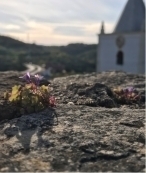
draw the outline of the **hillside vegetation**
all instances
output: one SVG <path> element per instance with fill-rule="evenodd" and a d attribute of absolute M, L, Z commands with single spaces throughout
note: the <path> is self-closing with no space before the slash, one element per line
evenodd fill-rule
<path fill-rule="evenodd" d="M 65 71 L 68 73 L 75 73 L 94 72 L 95 70 L 97 45 L 95 44 L 88 45 L 86 44 L 78 43 L 74 44 L 70 44 L 66 46 L 44 46 L 33 44 L 27 44 L 25 43 L 9 37 L 4 36 L 0 36 L 0 71 L 15 70 L 21 71 L 25 69 L 24 64 L 25 63 L 31 62 L 35 64 L 42 65 L 44 64 L 47 67 L 52 67 L 54 73 L 61 73 Z"/>

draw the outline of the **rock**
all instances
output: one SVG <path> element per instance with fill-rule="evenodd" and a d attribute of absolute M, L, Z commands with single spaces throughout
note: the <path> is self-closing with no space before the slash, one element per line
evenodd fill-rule
<path fill-rule="evenodd" d="M 74 105 L 74 103 L 73 102 L 69 102 L 66 104 L 70 105 Z"/>
<path fill-rule="evenodd" d="M 117 86 L 123 87 L 131 85 L 136 87 L 138 91 L 143 93 L 145 92 L 144 83 L 145 79 L 143 75 L 133 75 L 120 72 L 104 72 L 99 74 L 95 74 L 75 75 L 62 78 L 57 78 L 51 81 L 50 84 L 53 88 L 52 94 L 58 98 L 58 104 L 56 110 L 51 109 L 47 109 L 42 112 L 18 117 L 4 118 L 0 123 L 0 172 L 52 172 L 65 171 L 69 172 L 73 171 L 84 172 L 145 172 L 145 117 L 144 100 L 141 100 L 138 104 L 124 105 L 120 105 L 116 103 L 111 89 Z M 16 73 L 8 73 L 4 76 L 3 72 L 0 80 L 1 108 L 4 102 L 2 98 L 2 92 L 6 89 L 17 83 L 16 77 Z M 7 81 L 7 85 L 1 85 Z M 4 117 L 4 112 L 0 115 Z M 90 105 L 88 101 L 92 102 Z"/>

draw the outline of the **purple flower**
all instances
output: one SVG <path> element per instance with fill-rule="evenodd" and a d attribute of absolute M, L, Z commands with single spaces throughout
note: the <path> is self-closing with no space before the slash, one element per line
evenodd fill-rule
<path fill-rule="evenodd" d="M 122 90 L 126 93 L 131 93 L 135 91 L 135 88 L 133 87 L 128 87 Z"/>
<path fill-rule="evenodd" d="M 37 85 L 39 85 L 40 82 L 43 78 L 44 77 L 37 74 L 35 75 L 34 75 L 33 79 L 34 77 L 34 83 Z"/>
<path fill-rule="evenodd" d="M 30 83 L 31 81 L 30 77 L 30 73 L 28 71 L 24 76 L 18 77 L 23 79 L 27 82 Z"/>

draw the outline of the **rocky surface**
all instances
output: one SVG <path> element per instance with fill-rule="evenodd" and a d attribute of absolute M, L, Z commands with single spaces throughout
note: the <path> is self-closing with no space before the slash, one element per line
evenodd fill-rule
<path fill-rule="evenodd" d="M 48 109 L 42 112 L 29 115 L 24 115 L 17 118 L 7 105 L 7 110 L 3 98 L 3 93 L 6 89 L 10 89 L 12 85 L 21 83 L 18 78 L 19 73 L 15 72 L 9 73 L 1 73 L 0 84 L 0 116 L 3 117 L 0 122 L 0 172 L 37 172 L 61 171 L 96 172 L 103 172 L 107 171 L 116 172 L 145 172 L 145 86 L 145 77 L 142 75 L 134 75 L 121 72 L 105 72 L 98 74 L 77 75 L 55 79 L 51 81 L 51 85 L 54 89 L 52 94 L 56 96 L 58 104 L 56 110 Z M 130 86 L 132 85 L 141 93 L 142 97 L 139 103 L 135 103 L 130 105 L 122 105 L 117 103 L 111 91 L 112 88 L 120 86 L 123 87 Z M 49 84 L 45 80 L 44 83 Z"/>

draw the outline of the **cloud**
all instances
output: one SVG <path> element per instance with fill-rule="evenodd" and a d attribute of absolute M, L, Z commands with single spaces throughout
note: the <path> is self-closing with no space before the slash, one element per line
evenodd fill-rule
<path fill-rule="evenodd" d="M 96 34 L 100 32 L 101 21 L 105 21 L 105 32 L 112 32 L 116 22 L 119 18 L 121 12 L 127 0 L 118 1 L 114 0 L 79 0 L 72 0 L 74 1 L 66 0 L 21 0 L 5 0 L 0 2 L 0 18 L 1 34 L 8 34 L 12 36 L 22 38 L 22 40 L 26 40 L 27 33 L 30 33 L 32 40 L 36 40 L 40 43 L 49 44 L 56 44 L 72 42 L 79 41 L 83 42 L 85 41 L 90 42 L 94 41 L 94 43 L 97 42 Z"/>
<path fill-rule="evenodd" d="M 39 22 L 45 22 L 50 23 L 48 22 L 55 23 L 73 23 L 78 22 L 76 23 L 91 22 L 97 22 L 102 20 L 115 21 L 117 17 L 117 13 L 121 13 L 122 7 L 126 1 L 127 0 L 123 0 L 122 2 L 114 3 L 117 1 L 115 0 L 89 0 L 91 1 L 83 0 L 72 0 L 74 1 L 66 0 L 59 1 L 57 0 L 47 0 L 49 1 L 41 0 L 41 5 L 39 0 L 35 1 L 35 8 L 33 8 L 34 15 L 31 16 L 31 19 L 36 21 Z M 31 0 L 32 4 L 34 3 L 34 0 Z M 35 11 L 40 11 L 40 13 L 39 13 Z"/>
<path fill-rule="evenodd" d="M 99 1 L 98 3 L 95 1 L 91 0 L 90 2 L 86 1 L 87 2 L 81 0 L 75 1 L 77 0 L 71 1 L 67 0 L 63 0 L 56 3 L 56 1 L 51 1 L 49 5 L 49 3 L 44 7 L 39 9 L 40 13 L 39 12 L 38 16 L 36 12 L 35 15 L 30 15 L 30 19 L 33 20 L 37 21 L 35 22 L 52 23 L 69 23 L 67 24 L 73 23 L 71 24 L 78 23 L 82 23 L 89 22 L 87 23 L 97 22 L 102 20 L 107 17 L 108 14 L 109 16 L 109 12 L 108 7 L 106 7 L 102 8 L 102 3 Z M 37 9 L 39 4 L 36 4 L 36 9 Z"/>
<path fill-rule="evenodd" d="M 81 36 L 82 34 L 82 36 L 85 35 L 85 31 L 84 27 L 80 26 L 58 26 L 60 27 L 56 27 L 54 30 L 55 33 L 58 33 L 64 35 Z"/>
<path fill-rule="evenodd" d="M 6 10 L 5 12 L 1 10 L 0 11 L 0 23 L 7 24 L 11 23 L 15 24 L 19 23 L 20 24 L 24 21 L 23 18 L 20 17 L 20 16 L 13 14 L 9 14 Z"/>

